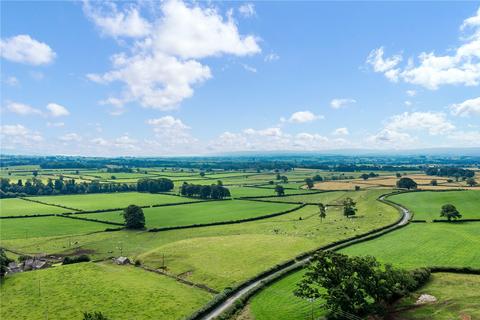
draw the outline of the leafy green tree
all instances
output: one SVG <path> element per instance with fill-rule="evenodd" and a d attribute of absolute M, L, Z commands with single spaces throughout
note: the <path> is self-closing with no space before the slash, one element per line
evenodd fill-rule
<path fill-rule="evenodd" d="M 477 186 L 477 183 L 475 179 L 473 178 L 469 178 L 466 180 L 466 184 L 471 187 L 475 186 L 476 184 Z"/>
<path fill-rule="evenodd" d="M 142 208 L 136 205 L 129 205 L 123 212 L 123 216 L 125 220 L 125 224 L 127 229 L 143 229 L 145 226 L 145 217 Z"/>
<path fill-rule="evenodd" d="M 430 184 L 433 186 L 437 186 L 438 184 L 437 180 L 433 179 L 435 180 L 431 180 Z"/>
<path fill-rule="evenodd" d="M 326 206 L 322 203 L 320 203 L 318 204 L 319 208 L 319 216 L 321 220 L 322 222 L 325 217 L 326 219 Z"/>
<path fill-rule="evenodd" d="M 6 255 L 4 248 L 1 248 L 0 246 L 0 277 L 2 277 L 6 274 L 7 270 L 8 264 L 14 260 L 9 259 Z"/>
<path fill-rule="evenodd" d="M 306 178 L 305 181 L 306 184 L 308 189 L 312 189 L 314 186 L 314 182 L 312 178 Z"/>
<path fill-rule="evenodd" d="M 283 186 L 279 185 L 276 185 L 275 190 L 275 191 L 278 197 L 279 196 L 283 196 L 285 195 L 285 191 Z"/>
<path fill-rule="evenodd" d="M 343 209 L 344 216 L 348 217 L 353 216 L 355 215 L 357 210 L 356 206 L 356 202 L 354 202 L 352 198 L 348 197 L 346 198 L 345 198 L 343 202 L 344 210 Z"/>
<path fill-rule="evenodd" d="M 447 221 L 456 220 L 462 217 L 462 216 L 459 212 L 454 205 L 450 204 L 446 204 L 442 206 L 441 210 L 440 217 L 445 217 L 449 220 Z"/>
<path fill-rule="evenodd" d="M 363 173 L 360 177 L 364 180 L 366 180 L 370 177 L 369 174 L 364 173 L 364 175 Z"/>
<path fill-rule="evenodd" d="M 288 181 L 288 177 L 286 176 L 281 176 L 281 179 L 283 183 L 287 183 Z"/>
<path fill-rule="evenodd" d="M 412 179 L 407 177 L 403 177 L 399 179 L 396 184 L 397 188 L 409 189 L 416 189 L 417 187 L 417 183 Z"/>
<path fill-rule="evenodd" d="M 83 320 L 110 320 L 100 312 L 91 312 L 93 313 L 88 312 L 84 312 L 83 315 Z"/>
<path fill-rule="evenodd" d="M 314 256 L 303 278 L 294 292 L 296 296 L 313 301 L 321 298 L 322 303 L 325 302 L 326 309 L 330 312 L 329 318 L 338 319 L 345 319 L 345 313 L 363 317 L 369 314 L 385 315 L 387 306 L 403 296 L 419 287 L 428 281 L 430 274 L 429 269 L 418 269 L 411 272 L 393 268 L 389 265 L 382 266 L 375 258 L 370 256 L 362 257 L 353 257 L 329 251 L 322 251 Z"/>

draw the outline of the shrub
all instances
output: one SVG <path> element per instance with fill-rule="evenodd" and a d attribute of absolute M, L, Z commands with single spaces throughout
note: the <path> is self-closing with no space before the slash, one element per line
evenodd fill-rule
<path fill-rule="evenodd" d="M 83 315 L 83 320 L 110 320 L 100 312 L 95 312 L 91 313 L 87 312 L 84 312 Z"/>
<path fill-rule="evenodd" d="M 68 256 L 64 257 L 63 261 L 62 262 L 63 265 L 79 263 L 84 262 L 88 262 L 91 260 L 89 256 L 84 254 L 82 255 L 70 257 Z"/>
<path fill-rule="evenodd" d="M 142 208 L 136 205 L 130 205 L 125 209 L 123 213 L 122 213 L 125 220 L 125 224 L 127 229 L 143 229 L 145 226 L 145 217 Z"/>

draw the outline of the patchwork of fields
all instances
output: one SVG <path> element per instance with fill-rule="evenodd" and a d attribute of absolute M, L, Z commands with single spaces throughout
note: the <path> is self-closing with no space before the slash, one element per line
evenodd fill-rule
<path fill-rule="evenodd" d="M 16 274 L 8 277 L 0 288 L 2 296 L 0 316 L 4 318 L 39 318 L 43 317 L 81 319 L 81 311 L 101 311 L 113 319 L 151 318 L 178 319 L 188 316 L 213 298 L 212 291 L 219 292 L 239 284 L 276 265 L 303 253 L 339 240 L 362 234 L 397 221 L 400 213 L 393 207 L 377 200 L 380 196 L 390 193 L 396 180 L 389 171 L 366 181 L 358 179 L 360 172 L 346 173 L 342 177 L 351 176 L 355 179 L 328 181 L 317 184 L 316 188 L 329 192 L 309 191 L 303 187 L 305 178 L 318 174 L 327 177 L 340 174 L 316 170 L 299 170 L 283 173 L 289 180 L 284 185 L 286 196 L 275 197 L 276 174 L 272 172 L 208 172 L 202 177 L 198 171 L 179 171 L 150 168 L 130 173 L 114 173 L 91 170 L 38 170 L 40 179 L 59 176 L 119 183 L 133 183 L 143 177 L 170 177 L 177 187 L 183 183 L 214 184 L 220 179 L 230 190 L 233 200 L 209 201 L 178 196 L 176 188 L 169 194 L 129 192 L 71 195 L 38 196 L 0 200 L 0 246 L 19 254 L 64 256 L 88 253 L 91 258 L 105 261 L 53 267 L 45 270 Z M 351 255 L 373 255 L 383 262 L 406 268 L 436 265 L 440 266 L 480 268 L 480 232 L 476 222 L 463 223 L 415 223 L 375 239 L 345 248 L 342 252 Z M 239 319 L 301 319 L 325 316 L 320 301 L 310 302 L 295 297 L 292 292 L 302 275 L 301 271 L 289 275 L 258 293 L 243 312 Z M 429 191 L 397 194 L 388 198 L 410 209 L 416 219 L 439 219 L 440 207 L 446 203 L 454 203 L 465 218 L 479 218 L 480 190 L 439 192 Z M 100 222 L 124 223 L 121 209 L 131 204 L 143 206 L 147 230 L 122 230 L 111 232 L 104 231 L 116 226 Z M 472 309 L 475 294 L 461 301 L 458 288 L 452 288 L 451 309 L 445 308 L 446 315 L 454 315 L 458 308 Z M 425 289 L 442 297 L 441 286 L 455 282 L 450 274 L 437 274 Z M 143 267 L 161 271 L 167 275 L 150 272 L 139 267 L 115 265 L 107 261 L 121 255 L 140 261 Z M 357 216 L 349 219 L 343 216 L 343 199 L 351 197 L 357 204 Z M 222 225 L 153 232 L 147 229 L 215 223 L 228 223 Z M 406 319 L 425 319 L 434 309 L 420 308 L 405 313 Z M 29 177 L 31 168 L 9 172 L 3 169 L 2 176 Z M 254 221 L 230 224 L 238 220 L 257 218 L 291 210 L 291 212 Z M 439 187 L 463 187 L 462 182 L 455 184 L 438 177 Z M 320 219 L 318 203 L 327 204 L 327 217 Z M 414 178 L 427 187 L 429 177 L 413 173 Z M 11 216 L 29 216 L 54 215 L 45 217 L 7 218 Z M 479 276 L 470 276 L 471 283 L 477 283 Z M 246 200 L 241 197 L 259 197 L 258 201 Z M 175 279 L 193 283 L 198 286 L 189 286 Z M 27 295 L 21 294 L 30 288 L 34 293 Z M 360 191 L 353 191 L 355 185 L 361 186 Z M 68 218 L 101 220 L 98 222 Z M 402 303 L 411 304 L 407 298 Z"/>

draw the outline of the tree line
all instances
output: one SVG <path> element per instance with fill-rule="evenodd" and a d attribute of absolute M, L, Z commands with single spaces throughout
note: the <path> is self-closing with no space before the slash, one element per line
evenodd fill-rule
<path fill-rule="evenodd" d="M 127 184 L 125 183 L 100 183 L 99 181 L 85 182 L 78 182 L 74 179 L 48 179 L 48 183 L 43 183 L 43 181 L 37 178 L 29 179 L 24 182 L 21 178 L 16 182 L 6 178 L 0 178 L 0 198 L 10 198 L 35 195 L 50 195 L 73 194 L 100 193 L 123 192 L 130 191 L 149 192 L 153 193 L 162 192 L 166 192 L 172 190 L 174 186 L 173 182 L 169 179 L 164 178 L 152 179 L 141 179 L 136 183 Z"/>
<path fill-rule="evenodd" d="M 184 182 L 180 188 L 180 194 L 183 196 L 192 197 L 196 197 L 204 199 L 222 199 L 230 197 L 230 193 L 229 189 L 223 186 L 219 183 L 215 185 L 199 185 L 191 184 Z"/>
<path fill-rule="evenodd" d="M 425 170 L 425 173 L 428 175 L 437 176 L 441 176 L 454 177 L 458 180 L 459 179 L 466 180 L 464 179 L 472 178 L 475 176 L 475 172 L 473 170 L 456 167 L 430 167 Z"/>

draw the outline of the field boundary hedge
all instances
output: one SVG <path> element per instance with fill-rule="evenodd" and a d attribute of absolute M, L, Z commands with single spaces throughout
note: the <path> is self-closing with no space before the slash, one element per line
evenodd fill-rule
<path fill-rule="evenodd" d="M 56 204 L 48 203 L 41 201 L 22 197 L 18 199 L 21 199 L 25 201 L 28 201 L 36 203 L 40 203 L 40 204 L 52 206 L 59 207 L 65 209 L 76 211 L 82 211 L 82 210 L 75 208 L 65 206 Z"/>
<path fill-rule="evenodd" d="M 115 222 L 108 221 L 95 219 L 90 218 L 76 217 L 69 215 L 56 215 L 57 217 L 61 217 L 66 218 L 80 220 L 94 222 L 107 224 L 112 225 L 120 226 L 124 226 L 124 224 Z M 112 231 L 114 230 L 110 230 L 108 231 Z"/>
<path fill-rule="evenodd" d="M 287 210 L 275 213 L 250 218 L 235 220 L 220 221 L 216 222 L 200 224 L 196 224 L 180 226 L 174 226 L 166 227 L 154 228 L 147 230 L 150 232 L 157 232 L 173 230 L 181 229 L 194 228 L 213 226 L 242 223 L 260 220 L 278 216 L 293 212 L 298 210 L 306 206 L 305 203 L 294 208 Z"/>
<path fill-rule="evenodd" d="M 437 223 L 450 223 L 455 224 L 467 222 L 480 222 L 480 218 L 466 218 L 468 219 L 451 220 L 452 221 L 440 219 L 433 219 L 432 222 Z"/>
<path fill-rule="evenodd" d="M 281 196 L 276 195 L 262 196 L 251 196 L 239 197 L 235 199 L 246 200 L 255 199 L 274 198 L 283 198 L 293 196 L 306 195 L 324 193 L 329 192 L 342 191 L 346 191 L 344 190 L 322 190 L 318 191 L 313 191 L 302 193 L 292 194 Z M 291 189 L 294 190 L 298 190 L 296 189 Z M 274 191 L 274 189 L 271 190 Z"/>
<path fill-rule="evenodd" d="M 31 215 L 26 215 L 8 216 L 4 216 L 0 217 L 0 219 L 8 219 L 25 218 L 32 218 L 43 217 L 56 216 L 56 214 L 35 214 Z"/>
<path fill-rule="evenodd" d="M 305 252 L 297 256 L 282 263 L 276 265 L 262 272 L 232 288 L 224 290 L 223 292 L 216 296 L 206 305 L 187 318 L 187 320 L 199 320 L 201 319 L 235 294 L 262 278 L 273 276 L 264 280 L 257 286 L 248 292 L 216 319 L 229 319 L 235 312 L 244 307 L 251 297 L 253 296 L 266 286 L 297 270 L 301 269 L 309 260 L 309 258 L 317 252 L 325 250 L 331 250 L 336 251 L 345 247 L 362 242 L 360 238 L 368 237 L 367 241 L 375 238 L 374 233 L 381 232 L 377 237 L 396 230 L 407 225 L 398 225 L 405 217 L 405 210 L 409 212 L 406 208 L 386 199 L 391 193 L 387 193 L 379 196 L 377 200 L 383 203 L 387 204 L 396 208 L 401 215 L 395 222 L 385 226 L 371 230 L 365 233 L 333 242 L 310 251 Z M 277 271 L 284 269 L 284 270 L 274 275 Z"/>
<path fill-rule="evenodd" d="M 426 267 L 431 270 L 432 273 L 441 273 L 443 272 L 448 273 L 467 274 L 480 275 L 480 269 L 478 269 L 467 267 L 458 267 L 438 266 L 429 266 L 431 267 Z"/>

